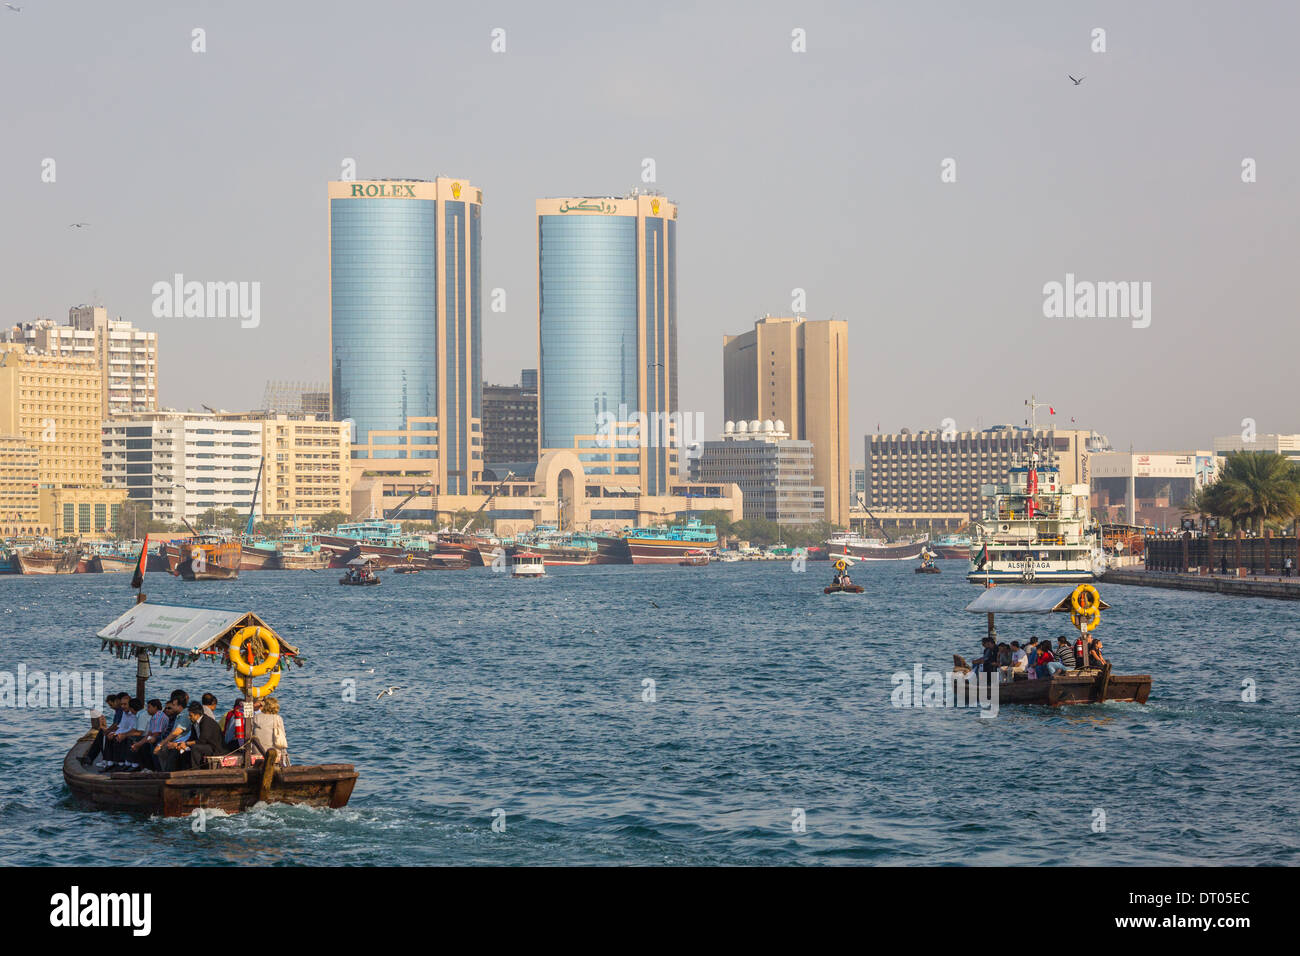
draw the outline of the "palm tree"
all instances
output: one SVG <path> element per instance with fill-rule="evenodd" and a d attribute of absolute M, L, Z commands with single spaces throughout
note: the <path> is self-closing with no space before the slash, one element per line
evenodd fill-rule
<path fill-rule="evenodd" d="M 1242 451 L 1228 454 L 1220 475 L 1216 481 L 1198 490 L 1183 508 L 1185 513 L 1201 513 L 1231 519 L 1235 526 L 1252 527 L 1259 532 L 1266 522 L 1286 522 L 1300 515 L 1300 469 L 1286 457 L 1271 451 Z"/>

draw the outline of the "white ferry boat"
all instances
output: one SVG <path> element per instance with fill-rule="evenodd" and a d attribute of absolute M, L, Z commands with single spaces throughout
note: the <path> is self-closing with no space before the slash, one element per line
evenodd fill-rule
<path fill-rule="evenodd" d="M 1088 484 L 1062 485 L 1059 468 L 1034 450 L 1023 463 L 1011 467 L 1009 484 L 984 485 L 980 493 L 990 500 L 980 521 L 972 527 L 971 561 L 967 581 L 978 584 L 1009 582 L 1045 584 L 1084 583 L 1100 577 L 1106 567 L 1097 527 L 1090 516 Z"/>

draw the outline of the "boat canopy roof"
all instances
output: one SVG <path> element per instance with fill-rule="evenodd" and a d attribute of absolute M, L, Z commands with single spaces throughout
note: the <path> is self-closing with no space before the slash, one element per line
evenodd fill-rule
<path fill-rule="evenodd" d="M 1070 598 L 1076 587 L 1069 585 L 1023 587 L 995 586 L 984 590 L 965 610 L 975 613 L 1047 613 L 1071 610 Z M 1104 610 L 1111 606 L 1102 600 L 1099 607 Z"/>
<path fill-rule="evenodd" d="M 252 625 L 267 628 L 279 643 L 281 656 L 302 664 L 297 650 L 252 612 L 143 603 L 136 605 L 98 632 L 102 650 L 107 650 L 123 659 L 137 656 L 141 651 L 158 656 L 159 663 L 168 666 L 185 666 L 202 658 L 227 660 L 228 647 L 235 633 L 244 626 Z"/>

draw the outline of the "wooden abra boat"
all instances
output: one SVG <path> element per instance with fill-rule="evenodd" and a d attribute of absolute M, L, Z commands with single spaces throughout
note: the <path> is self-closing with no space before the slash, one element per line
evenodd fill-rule
<path fill-rule="evenodd" d="M 376 559 L 369 557 L 357 557 L 348 562 L 348 567 L 344 574 L 339 580 L 340 585 L 360 586 L 379 585 L 381 581 L 376 570 L 378 563 Z"/>
<path fill-rule="evenodd" d="M 828 594 L 844 593 L 853 594 L 860 594 L 865 592 L 865 588 L 861 585 L 851 584 L 847 585 L 833 584 L 824 588 L 823 593 Z"/>
<path fill-rule="evenodd" d="M 259 802 L 296 804 L 337 808 L 346 806 L 359 775 L 351 764 L 275 767 L 268 782 L 264 766 L 175 771 L 166 773 L 148 771 L 106 773 L 80 763 L 97 734 L 94 730 L 81 738 L 66 755 L 62 771 L 70 791 L 83 802 L 100 809 L 136 811 L 167 817 L 184 817 L 199 808 L 233 813 L 249 809 Z"/>
<path fill-rule="evenodd" d="M 693 549 L 685 553 L 682 559 L 678 562 L 679 566 L 692 567 L 707 566 L 710 561 L 709 554 L 705 551 L 697 549 Z"/>
<path fill-rule="evenodd" d="M 74 743 L 63 762 L 63 777 L 73 797 L 98 809 L 133 811 L 169 817 L 188 816 L 195 808 L 239 812 L 261 801 L 338 808 L 347 805 L 359 774 L 351 764 L 280 766 L 273 749 L 266 760 L 250 754 L 247 748 L 206 761 L 229 765 L 190 770 L 111 772 L 81 763 L 97 734 L 93 730 Z M 139 603 L 99 632 L 101 647 L 120 659 L 137 661 L 136 696 L 144 700 L 146 679 L 154 655 L 153 666 L 187 666 L 199 660 L 217 660 L 232 666 L 235 656 L 248 656 L 246 667 L 258 673 L 269 666 L 267 683 L 258 686 L 252 676 L 235 675 L 242 694 L 263 698 L 275 687 L 290 661 L 301 665 L 300 653 L 253 613 Z M 251 719 L 251 702 L 247 702 L 245 720 Z"/>
<path fill-rule="evenodd" d="M 999 703 L 1047 705 L 1051 706 L 1109 701 L 1147 702 L 1152 684 L 1151 675 L 1113 675 L 1108 661 L 1103 666 L 1072 669 L 1041 679 L 1017 679 L 999 683 L 997 689 Z M 997 586 L 985 589 L 967 608 L 968 612 L 988 614 L 988 635 L 996 640 L 995 614 L 1044 614 L 1058 612 L 1071 612 L 1074 624 L 1085 635 L 1097 627 L 1101 610 L 1111 607 L 1101 600 L 1094 587 L 1086 584 L 1075 588 L 1068 585 L 1028 587 Z M 1076 595 L 1089 589 L 1096 596 L 1092 614 L 1081 615 L 1074 610 L 1080 604 Z M 955 671 L 970 671 L 959 655 L 954 655 Z M 986 680 L 985 675 L 979 674 L 970 679 Z"/>

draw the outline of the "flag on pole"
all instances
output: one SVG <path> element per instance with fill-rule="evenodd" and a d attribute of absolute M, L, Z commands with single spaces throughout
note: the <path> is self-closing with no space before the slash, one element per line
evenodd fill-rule
<path fill-rule="evenodd" d="M 1054 408 L 1053 408 L 1049 406 L 1049 412 L 1050 416 L 1055 414 Z"/>
<path fill-rule="evenodd" d="M 146 533 L 142 546 L 133 574 L 131 581 L 131 587 L 139 590 L 142 586 L 147 560 L 147 554 L 148 534 Z"/>

